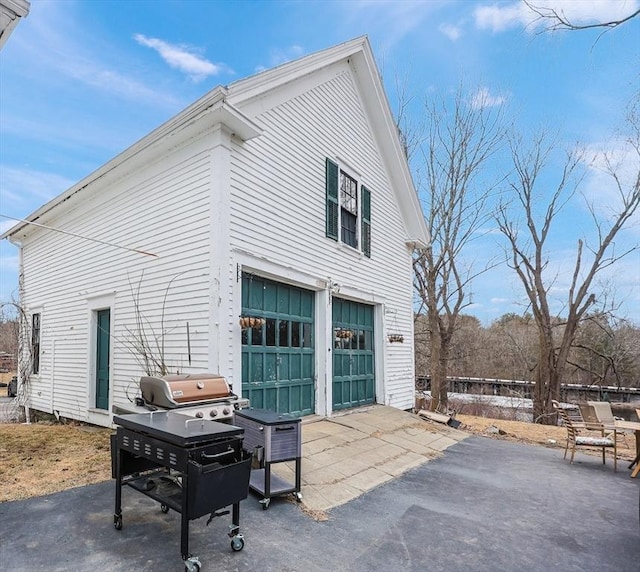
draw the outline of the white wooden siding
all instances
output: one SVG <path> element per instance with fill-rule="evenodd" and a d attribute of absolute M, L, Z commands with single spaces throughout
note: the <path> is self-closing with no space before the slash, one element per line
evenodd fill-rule
<path fill-rule="evenodd" d="M 404 344 L 390 344 L 385 341 L 385 403 L 406 409 L 413 405 L 413 342 L 411 260 L 404 242 L 406 238 L 403 222 L 388 181 L 348 66 L 343 64 L 337 77 L 263 113 L 256 118 L 264 130 L 261 137 L 233 148 L 231 174 L 231 246 L 287 268 L 293 268 L 324 280 L 328 278 L 359 291 L 373 293 L 377 299 L 384 300 L 386 331 L 377 333 L 385 338 L 390 326 L 389 315 L 396 316 L 392 326 L 405 336 Z M 325 160 L 326 156 L 339 161 L 345 161 L 364 178 L 360 181 L 371 190 L 372 217 L 371 260 L 325 237 Z"/>
<path fill-rule="evenodd" d="M 111 313 L 112 326 L 111 389 L 114 402 L 125 402 L 136 394 L 132 386 L 144 371 L 132 349 L 131 341 L 135 326 L 134 292 L 140 283 L 139 303 L 149 337 L 160 339 L 164 330 L 165 357 L 172 371 L 205 370 L 208 364 L 208 342 L 209 276 L 212 254 L 208 238 L 210 195 L 210 151 L 185 148 L 161 162 L 150 166 L 143 173 L 128 177 L 109 187 L 93 189 L 92 197 L 48 224 L 74 233 L 157 254 L 155 258 L 49 231 L 35 231 L 23 247 L 25 274 L 25 306 L 42 308 L 42 350 L 40 375 L 32 378 L 31 405 L 45 411 L 55 410 L 62 416 L 86 420 L 92 372 L 88 371 L 93 331 L 89 323 L 88 298 L 104 292 L 114 293 L 114 306 Z M 190 327 L 191 367 L 188 362 L 186 323 Z M 52 408 L 52 380 L 55 384 Z"/>
<path fill-rule="evenodd" d="M 200 139 L 175 149 L 168 137 L 166 156 L 137 170 L 125 168 L 96 181 L 56 211 L 59 217 L 46 223 L 67 231 L 156 254 L 155 258 L 45 230 L 32 230 L 23 247 L 25 306 L 42 312 L 41 373 L 31 379 L 31 406 L 67 417 L 96 422 L 90 409 L 92 328 L 90 318 L 98 300 L 111 298 L 111 403 L 124 403 L 136 394 L 135 384 L 144 370 L 130 345 L 135 326 L 134 291 L 141 282 L 139 304 L 151 338 L 165 334 L 165 355 L 171 371 L 204 371 L 214 364 L 240 390 L 240 286 L 236 253 L 274 268 L 271 278 L 304 277 L 304 287 L 320 289 L 330 279 L 342 285 L 340 295 L 378 305 L 378 357 L 382 357 L 385 394 L 378 400 L 398 408 L 413 406 L 413 336 L 411 259 L 405 243 L 405 227 L 348 63 L 341 63 L 321 72 L 324 82 L 310 82 L 303 78 L 294 86 L 282 87 L 271 109 L 267 93 L 254 120 L 264 129 L 261 136 L 242 143 L 232 137 L 230 156 L 226 156 L 227 133 L 200 130 Z M 371 192 L 371 259 L 325 237 L 325 160 L 327 156 L 354 169 Z M 404 344 L 388 344 L 387 333 L 403 333 Z M 186 323 L 190 328 L 191 366 L 187 354 Z M 318 323 L 331 327 L 331 317 L 319 316 Z M 229 215 L 218 205 L 228 197 Z M 298 94 L 288 100 L 282 96 L 285 89 Z M 327 302 L 326 291 L 318 299 Z M 230 225 L 228 240 L 224 227 Z M 174 281 L 165 299 L 170 280 Z"/>

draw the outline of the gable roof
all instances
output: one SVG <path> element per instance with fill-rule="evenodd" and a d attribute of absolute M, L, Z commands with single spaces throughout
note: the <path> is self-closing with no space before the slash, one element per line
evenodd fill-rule
<path fill-rule="evenodd" d="M 42 206 L 23 221 L 8 230 L 0 238 L 13 237 L 21 232 L 27 232 L 25 227 L 55 210 L 66 201 L 75 199 L 89 192 L 92 184 L 125 163 L 134 163 L 142 152 L 158 148 L 167 137 L 171 137 L 176 145 L 197 130 L 197 120 L 206 115 L 208 125 L 223 124 L 238 138 L 247 140 L 260 135 L 261 129 L 242 110 L 263 94 L 300 78 L 311 75 L 338 62 L 348 61 L 352 67 L 369 121 L 407 230 L 407 241 L 420 246 L 427 243 L 429 239 L 427 228 L 396 126 L 375 62 L 369 42 L 366 35 L 281 65 L 233 83 L 226 87 L 218 86 L 69 189 Z"/>

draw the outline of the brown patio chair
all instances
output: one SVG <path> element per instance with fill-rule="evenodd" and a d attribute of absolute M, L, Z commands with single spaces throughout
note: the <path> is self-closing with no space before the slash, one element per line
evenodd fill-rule
<path fill-rule="evenodd" d="M 564 456 L 565 459 L 570 445 L 571 451 L 570 463 L 573 464 L 576 447 L 583 446 L 593 448 L 602 448 L 602 454 L 603 464 L 605 464 L 605 451 L 608 447 L 613 449 L 614 472 L 617 472 L 617 444 L 615 427 L 613 428 L 609 435 L 605 435 L 605 427 L 600 423 L 585 422 L 579 408 L 565 408 L 558 402 L 554 400 L 552 403 L 554 408 L 558 413 L 567 431 L 567 438 Z"/>

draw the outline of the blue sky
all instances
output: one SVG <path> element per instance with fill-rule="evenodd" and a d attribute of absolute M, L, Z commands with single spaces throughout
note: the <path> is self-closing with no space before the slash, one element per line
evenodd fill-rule
<path fill-rule="evenodd" d="M 614 131 L 622 125 L 625 107 L 639 87 L 640 18 L 614 30 L 541 34 L 522 1 L 429 0 L 421 1 L 388 0 L 251 2 L 135 0 L 107 1 L 33 0 L 29 16 L 19 24 L 0 53 L 0 214 L 22 219 L 217 85 L 227 84 L 257 72 L 364 34 L 369 36 L 393 108 L 396 100 L 395 78 L 400 76 L 414 99 L 412 111 L 419 120 L 421 102 L 428 98 L 454 92 L 460 83 L 482 92 L 493 102 L 506 104 L 520 130 L 554 129 L 563 143 L 579 143 L 588 149 L 615 149 Z M 506 312 L 523 312 L 523 292 L 513 272 L 500 266 L 474 282 L 472 306 L 467 310 L 486 323 Z M 566 292 L 567 264 L 589 215 L 578 199 L 568 205 L 550 255 L 559 302 Z M 640 254 L 635 253 L 602 277 L 615 283 L 616 298 L 622 302 L 621 313 L 640 324 Z M 541 0 L 537 2 L 559 8 L 580 23 L 628 14 L 640 6 L 640 0 Z M 5 240 L 0 243 L 0 301 L 8 301 L 17 290 L 18 251 Z M 607 203 L 606 183 L 592 170 L 585 181 L 585 191 Z M 496 234 L 490 233 L 472 246 L 479 261 L 499 249 Z M 640 238 L 639 217 L 618 242 L 633 246 Z M 9 229 L 14 222 L 0 217 L 0 232 Z M 637 170 L 637 163 L 626 162 L 625 171 Z"/>

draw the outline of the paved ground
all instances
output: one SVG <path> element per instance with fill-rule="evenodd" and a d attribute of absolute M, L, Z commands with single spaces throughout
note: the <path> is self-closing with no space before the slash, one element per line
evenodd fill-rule
<path fill-rule="evenodd" d="M 531 572 L 541 571 L 638 572 L 640 559 L 639 480 L 630 479 L 626 467 L 614 475 L 611 465 L 603 466 L 598 458 L 577 453 L 577 464 L 569 465 L 558 450 L 475 437 L 470 437 L 448 447 L 442 456 L 420 465 L 331 510 L 326 521 L 317 522 L 304 513 L 296 503 L 276 498 L 265 512 L 253 495 L 242 503 L 241 527 L 247 541 L 243 552 L 232 553 L 226 533 L 228 522 L 224 516 L 205 526 L 206 518 L 191 522 L 190 549 L 202 559 L 203 570 L 274 572 L 366 571 Z M 15 571 L 141 571 L 158 572 L 183 570 L 179 552 L 179 516 L 175 513 L 162 514 L 156 503 L 126 487 L 123 492 L 124 529 L 116 531 L 112 525 L 114 484 L 107 482 L 30 500 L 0 504 L 0 569 Z"/>

